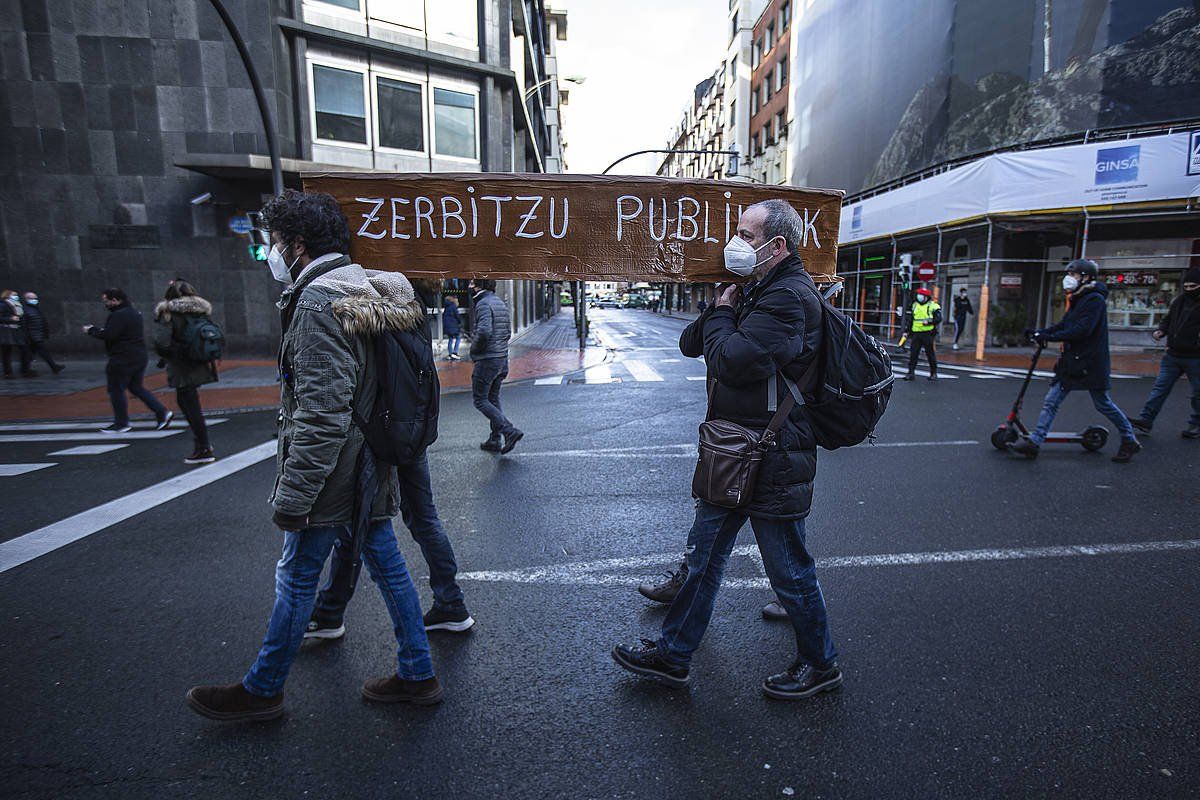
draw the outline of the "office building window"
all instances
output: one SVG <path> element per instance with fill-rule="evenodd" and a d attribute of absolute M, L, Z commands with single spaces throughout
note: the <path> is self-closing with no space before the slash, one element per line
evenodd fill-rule
<path fill-rule="evenodd" d="M 364 94 L 364 73 L 317 64 L 313 64 L 312 73 L 316 139 L 367 145 L 366 105 Z"/>
<path fill-rule="evenodd" d="M 763 43 L 761 37 L 760 39 L 755 40 L 752 47 L 752 67 L 754 68 L 758 67 L 761 61 L 763 53 Z"/>
<path fill-rule="evenodd" d="M 752 94 L 751 98 L 752 102 L 752 116 L 758 113 L 760 105 L 759 87 L 752 87 Z"/>
<path fill-rule="evenodd" d="M 410 29 L 413 33 L 425 30 L 425 3 L 421 0 L 370 0 L 368 11 L 371 18 Z"/>
<path fill-rule="evenodd" d="M 378 146 L 385 148 L 412 151 L 424 151 L 423 88 L 418 84 L 381 76 L 376 78 L 378 126 Z"/>
<path fill-rule="evenodd" d="M 787 131 L 786 112 L 781 111 L 776 114 L 776 124 L 777 134 L 781 140 L 786 139 Z"/>
<path fill-rule="evenodd" d="M 769 118 L 764 125 L 764 137 L 765 145 L 769 147 L 774 144 L 773 126 L 772 122 Z"/>
<path fill-rule="evenodd" d="M 789 61 L 786 56 L 776 64 L 776 84 L 777 90 L 781 90 L 787 83 L 788 75 Z"/>
<path fill-rule="evenodd" d="M 763 53 L 768 53 L 773 49 L 775 42 L 775 26 L 773 22 L 766 27 L 764 48 Z"/>
<path fill-rule="evenodd" d="M 359 0 L 317 0 L 320 2 L 338 7 L 356 11 L 360 11 L 360 4 Z"/>
<path fill-rule="evenodd" d="M 476 134 L 475 95 L 467 93 L 434 87 L 434 129 L 435 151 L 437 155 L 472 159 L 477 157 Z"/>
<path fill-rule="evenodd" d="M 730 36 L 731 40 L 736 37 L 738 31 L 739 17 L 739 12 L 735 11 L 732 17 L 731 22 L 731 31 Z"/>
<path fill-rule="evenodd" d="M 728 127 L 735 127 L 737 119 L 736 114 L 736 100 L 730 100 Z"/>
<path fill-rule="evenodd" d="M 780 9 L 779 18 L 781 31 L 790 25 L 791 17 L 791 9 L 790 2 L 784 2 Z"/>

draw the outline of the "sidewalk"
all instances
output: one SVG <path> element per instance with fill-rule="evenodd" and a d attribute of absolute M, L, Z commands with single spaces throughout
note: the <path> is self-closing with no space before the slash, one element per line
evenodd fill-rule
<path fill-rule="evenodd" d="M 109 419 L 112 414 L 106 391 L 105 361 L 98 359 L 85 361 L 65 361 L 68 370 L 56 376 L 43 369 L 37 378 L 0 379 L 0 421 L 78 419 Z M 572 315 L 569 310 L 550 319 L 529 327 L 515 338 L 510 350 L 508 383 L 570 372 L 600 363 L 605 355 L 605 349 L 589 345 L 585 351 L 579 351 Z M 222 362 L 219 382 L 203 387 L 200 392 L 203 409 L 211 414 L 276 408 L 280 399 L 275 360 L 227 360 Z M 466 391 L 470 388 L 472 367 L 470 360 L 457 361 L 439 360 L 437 366 L 443 392 Z M 178 413 L 173 390 L 168 387 L 165 372 L 150 366 L 143 383 L 169 408 Z M 131 416 L 136 418 L 149 416 L 140 402 L 129 398 Z M 461 352 L 467 352 L 468 343 L 464 340 Z"/>
<path fill-rule="evenodd" d="M 982 361 L 976 360 L 973 347 L 955 351 L 946 345 L 938 345 L 937 358 L 946 363 L 965 366 L 1005 367 L 1027 369 L 1035 349 L 1031 347 L 1007 348 L 992 348 L 987 350 Z M 1111 355 L 1111 372 L 1144 377 L 1155 377 L 1158 373 L 1163 351 L 1147 352 L 1140 350 L 1123 350 L 1113 349 Z M 1058 346 L 1052 343 L 1039 360 L 1039 369 L 1051 369 L 1059 355 Z"/>

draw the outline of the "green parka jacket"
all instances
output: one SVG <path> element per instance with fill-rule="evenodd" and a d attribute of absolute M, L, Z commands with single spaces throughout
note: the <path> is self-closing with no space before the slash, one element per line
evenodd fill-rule
<path fill-rule="evenodd" d="M 365 443 L 361 430 L 352 421 L 352 408 L 366 419 L 371 414 L 377 388 L 376 369 L 369 344 L 372 337 L 384 330 L 406 330 L 420 325 L 425 315 L 409 281 L 400 273 L 368 272 L 344 255 L 332 254 L 314 260 L 279 299 L 283 332 L 279 358 L 281 393 L 276 478 L 270 500 L 276 512 L 291 516 L 307 516 L 310 527 L 353 524 L 357 459 Z M 394 467 L 380 463 L 379 470 L 381 488 L 372 509 L 371 520 L 391 519 L 398 512 L 398 485 Z"/>
<path fill-rule="evenodd" d="M 155 307 L 155 323 L 153 342 L 155 351 L 165 363 L 169 386 L 176 389 L 198 387 L 218 380 L 215 362 L 196 362 L 181 357 L 179 352 L 184 329 L 190 316 L 211 316 L 212 305 L 200 296 L 185 296 L 161 302 Z"/>

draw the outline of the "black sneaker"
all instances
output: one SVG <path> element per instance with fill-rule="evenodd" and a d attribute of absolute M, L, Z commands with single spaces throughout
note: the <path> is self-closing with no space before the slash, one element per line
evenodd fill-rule
<path fill-rule="evenodd" d="M 1113 456 L 1111 460 L 1116 463 L 1128 463 L 1136 453 L 1142 449 L 1140 443 L 1135 440 L 1133 441 L 1123 441 L 1116 455 Z"/>
<path fill-rule="evenodd" d="M 687 578 L 688 574 L 687 561 L 681 561 L 679 570 L 664 573 L 666 579 L 657 585 L 648 583 L 640 584 L 637 589 L 640 594 L 653 602 L 668 605 L 675 599 Z"/>
<path fill-rule="evenodd" d="M 1181 432 L 1181 437 L 1187 439 L 1200 439 L 1200 424 L 1195 425 L 1190 425 L 1188 428 Z"/>
<path fill-rule="evenodd" d="M 216 458 L 211 447 L 207 448 L 203 448 L 197 447 L 191 455 L 184 459 L 184 464 L 202 464 L 215 462 Z"/>
<path fill-rule="evenodd" d="M 1023 456 L 1028 459 L 1036 459 L 1040 451 L 1040 446 L 1027 437 L 1023 437 L 1016 442 L 1007 444 L 1006 447 L 1009 452 Z"/>
<path fill-rule="evenodd" d="M 1131 425 L 1140 432 L 1150 434 L 1153 425 L 1152 421 L 1142 418 L 1130 419 Z"/>
<path fill-rule="evenodd" d="M 509 453 L 523 437 L 525 433 L 515 428 L 512 433 L 504 435 L 504 444 L 500 451 L 503 454 Z"/>
<path fill-rule="evenodd" d="M 160 431 L 166 429 L 169 425 L 174 417 L 174 413 L 168 410 L 165 415 L 157 420 L 155 429 Z"/>
<path fill-rule="evenodd" d="M 307 625 L 304 635 L 304 639 L 321 639 L 328 640 L 337 639 L 343 637 L 346 631 L 344 623 L 331 624 L 319 622 L 315 620 L 311 620 Z"/>
<path fill-rule="evenodd" d="M 486 440 L 485 442 L 480 444 L 480 449 L 489 452 L 500 452 L 503 445 L 503 439 L 498 435 L 493 435 Z"/>
<path fill-rule="evenodd" d="M 689 668 L 669 664 L 662 658 L 656 642 L 648 639 L 641 639 L 642 646 L 634 646 L 616 645 L 612 651 L 612 657 L 617 664 L 630 672 L 655 679 L 673 688 L 685 688 L 689 681 Z"/>
<path fill-rule="evenodd" d="M 440 608 L 435 605 L 423 616 L 425 631 L 434 631 L 465 632 L 476 623 L 465 607 L 449 610 Z"/>
<path fill-rule="evenodd" d="M 52 368 L 52 372 L 57 375 L 67 368 L 63 365 L 57 365 Z"/>
<path fill-rule="evenodd" d="M 836 663 L 824 670 L 817 670 L 805 663 L 797 661 L 787 671 L 767 677 L 762 684 L 762 690 L 768 697 L 784 700 L 795 700 L 810 697 L 821 692 L 830 691 L 841 685 L 843 680 L 842 673 Z"/>
<path fill-rule="evenodd" d="M 99 429 L 99 432 L 106 434 L 120 434 L 132 432 L 132 427 L 128 424 L 123 426 L 115 424 L 110 425 Z"/>
<path fill-rule="evenodd" d="M 778 600 L 773 600 L 762 607 L 761 612 L 763 618 L 769 621 L 789 621 L 790 617 L 786 611 Z"/>

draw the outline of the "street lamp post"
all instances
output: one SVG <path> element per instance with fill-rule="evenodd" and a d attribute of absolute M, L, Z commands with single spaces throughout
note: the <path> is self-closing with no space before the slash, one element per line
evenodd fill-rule
<path fill-rule="evenodd" d="M 271 164 L 273 192 L 278 197 L 284 190 L 281 162 L 276 131 L 264 91 L 256 69 L 253 64 L 247 46 L 236 25 L 221 0 L 209 0 L 225 25 L 238 51 L 248 75 L 261 116 Z"/>
<path fill-rule="evenodd" d="M 542 81 L 525 91 L 524 98 L 527 101 L 540 88 L 556 81 L 558 77 L 553 77 Z M 583 84 L 586 80 L 585 76 L 572 75 L 563 78 L 564 81 L 576 84 Z"/>
<path fill-rule="evenodd" d="M 610 164 L 601 174 L 607 174 L 613 168 L 627 159 L 640 155 L 654 153 L 670 155 L 677 154 L 717 154 L 730 156 L 728 175 L 737 177 L 740 155 L 736 150 L 696 149 L 647 149 L 633 152 L 625 155 Z"/>

